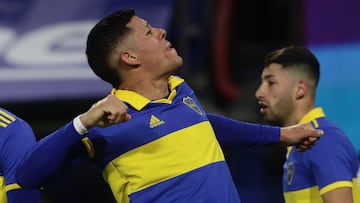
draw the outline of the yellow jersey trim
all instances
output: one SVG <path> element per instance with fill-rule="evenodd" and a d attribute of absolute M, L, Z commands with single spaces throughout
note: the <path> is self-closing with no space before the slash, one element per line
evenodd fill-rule
<path fill-rule="evenodd" d="M 318 108 L 315 108 L 310 111 L 300 120 L 299 124 L 305 123 L 307 122 L 311 122 L 319 118 L 321 118 L 325 117 L 325 114 L 322 108 L 320 107 L 316 107 Z"/>
<path fill-rule="evenodd" d="M 326 186 L 321 189 L 320 190 L 320 195 L 322 195 L 332 190 L 343 187 L 352 187 L 352 182 L 350 181 L 336 181 L 338 182 L 334 182 Z"/>
<path fill-rule="evenodd" d="M 7 192 L 13 190 L 22 188 L 16 183 L 14 183 L 12 184 L 6 185 L 5 188 L 6 193 Z"/>
<path fill-rule="evenodd" d="M 105 180 L 109 183 L 114 195 L 118 202 L 129 202 L 128 195 L 164 181 L 178 176 L 206 165 L 224 160 L 224 156 L 208 121 L 204 121 L 195 125 L 182 129 L 147 144 L 134 149 L 120 156 L 109 163 L 105 168 L 103 174 Z"/>
<path fill-rule="evenodd" d="M 318 108 L 315 108 L 310 111 L 305 115 L 304 116 L 299 122 L 299 124 L 308 123 L 306 122 L 310 122 L 315 126 L 313 127 L 317 128 L 319 127 L 318 123 L 316 119 L 325 117 L 325 114 L 322 108 L 320 107 L 316 107 Z M 293 148 L 292 146 L 288 146 L 287 148 L 287 152 L 286 157 L 288 157 L 290 153 Z"/>
<path fill-rule="evenodd" d="M 12 121 L 15 121 L 16 120 L 15 117 L 12 116 L 5 112 L 1 110 L 0 109 L 0 114 L 8 119 Z"/>
<path fill-rule="evenodd" d="M 13 122 L 17 119 L 16 118 L 10 115 L 4 111 L 0 110 L 0 126 L 5 128 L 6 127 L 12 122 Z"/>
<path fill-rule="evenodd" d="M 6 126 L 7 128 L 7 124 L 4 123 L 0 121 L 0 126 L 5 128 Z"/>
<path fill-rule="evenodd" d="M 354 202 L 359 201 L 360 201 L 360 180 L 357 178 L 353 178 L 352 184 L 353 184 L 352 190 L 353 198 Z"/>
<path fill-rule="evenodd" d="M 3 176 L 0 176 L 0 203 L 6 203 L 7 201 L 6 193 L 5 184 L 5 180 Z"/>
<path fill-rule="evenodd" d="M 89 138 L 87 137 L 83 137 L 85 138 L 81 138 L 83 139 L 81 140 L 88 152 L 89 157 L 92 157 L 90 158 L 94 157 L 95 153 L 95 150 L 93 144 Z"/>
<path fill-rule="evenodd" d="M 132 106 L 134 108 L 139 111 L 143 109 L 148 103 L 153 102 L 168 103 L 170 104 L 175 96 L 176 96 L 176 92 L 175 88 L 185 81 L 184 80 L 178 77 L 174 76 L 170 76 L 168 81 L 170 90 L 170 95 L 166 98 L 161 99 L 153 101 L 152 101 L 145 97 L 137 93 L 132 91 L 116 89 L 112 89 L 111 94 L 116 96 L 116 97 L 122 101 L 126 102 Z"/>
<path fill-rule="evenodd" d="M 320 195 L 318 186 L 315 186 L 301 190 L 299 190 L 292 192 L 285 192 L 284 194 L 285 202 L 297 203 L 301 203 L 320 202 L 318 203 L 322 202 L 322 199 Z M 301 197 L 303 198 L 298 198 Z"/>

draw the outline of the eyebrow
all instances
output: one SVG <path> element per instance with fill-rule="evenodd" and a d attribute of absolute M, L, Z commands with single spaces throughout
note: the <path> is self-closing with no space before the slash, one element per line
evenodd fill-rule
<path fill-rule="evenodd" d="M 266 80 L 276 77 L 272 74 L 270 74 L 263 76 L 262 79 Z"/>

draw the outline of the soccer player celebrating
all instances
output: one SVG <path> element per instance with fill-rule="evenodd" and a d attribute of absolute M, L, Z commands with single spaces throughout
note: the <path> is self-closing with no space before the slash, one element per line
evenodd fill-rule
<path fill-rule="evenodd" d="M 240 202 L 236 189 L 216 136 L 221 137 L 222 141 L 231 141 L 250 144 L 267 144 L 281 141 L 288 144 L 297 144 L 299 151 L 311 147 L 322 133 L 308 124 L 283 128 L 248 124 L 214 115 L 206 115 L 193 91 L 183 79 L 174 75 L 177 69 L 181 66 L 183 61 L 166 37 L 166 30 L 152 27 L 147 21 L 135 15 L 135 11 L 131 9 L 123 9 L 115 12 L 101 20 L 93 27 L 88 36 L 86 53 L 90 67 L 99 77 L 113 86 L 111 94 L 116 100 L 124 102 L 128 114 L 98 127 L 93 127 L 103 123 L 96 120 L 103 117 L 101 110 L 95 117 L 91 110 L 81 115 L 61 129 L 39 141 L 18 171 L 18 182 L 27 187 L 39 187 L 43 181 L 71 159 L 84 155 L 81 150 L 87 150 L 86 154 L 102 170 L 104 178 L 109 185 L 117 202 L 150 202 L 189 202 L 236 203 Z"/>

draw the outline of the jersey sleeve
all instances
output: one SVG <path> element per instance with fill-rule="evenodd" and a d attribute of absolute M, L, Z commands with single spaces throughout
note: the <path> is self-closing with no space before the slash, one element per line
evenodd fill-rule
<path fill-rule="evenodd" d="M 1 167 L 6 184 L 5 186 L 6 190 L 7 200 L 8 203 L 33 202 L 40 202 L 40 191 L 36 190 L 30 190 L 21 188 L 17 183 L 15 177 L 16 171 L 20 163 L 25 155 L 28 151 L 36 142 L 35 136 L 30 126 L 24 121 L 18 118 L 14 122 L 10 124 L 5 128 L 1 129 L 2 139 L 2 145 L 0 149 L 1 159 Z"/>
<path fill-rule="evenodd" d="M 323 188 L 337 182 L 337 183 L 331 187 L 334 189 L 338 187 L 342 184 L 350 184 L 354 176 L 354 170 L 356 170 L 356 166 L 351 165 L 353 159 L 357 159 L 358 158 L 350 153 L 352 147 L 350 142 L 346 138 L 344 134 L 338 129 L 333 128 L 326 130 L 324 135 L 311 150 L 304 152 L 304 157 L 305 163 L 307 163 L 306 167 L 310 168 L 319 186 L 321 194 Z"/>
<path fill-rule="evenodd" d="M 36 189 L 15 189 L 17 190 L 12 190 L 7 192 L 7 203 L 25 203 L 23 202 L 30 203 L 39 203 L 41 198 L 40 190 Z"/>
<path fill-rule="evenodd" d="M 216 136 L 218 140 L 221 145 L 232 146 L 241 146 L 264 145 L 278 143 L 280 140 L 280 128 L 278 127 L 269 126 L 249 123 L 238 121 L 237 120 L 214 114 L 206 114 L 215 132 Z"/>
<path fill-rule="evenodd" d="M 52 176 L 57 172 L 68 157 L 72 157 L 71 152 L 73 151 L 72 147 L 81 143 L 82 135 L 78 134 L 74 127 L 73 123 L 71 122 L 62 128 L 45 137 L 38 142 L 30 151 L 20 166 L 17 172 L 16 177 L 19 184 L 23 187 L 29 188 L 40 187 L 42 182 L 47 178 Z M 78 154 L 74 154 L 74 159 L 79 159 Z"/>

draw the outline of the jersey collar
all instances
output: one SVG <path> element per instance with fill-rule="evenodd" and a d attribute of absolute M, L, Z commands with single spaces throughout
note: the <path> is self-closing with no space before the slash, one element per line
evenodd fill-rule
<path fill-rule="evenodd" d="M 325 117 L 325 114 L 322 108 L 320 107 L 316 107 L 318 108 L 315 108 L 310 111 L 301 119 L 299 123 L 302 124 L 302 123 L 311 122 L 319 118 L 321 118 Z"/>
<path fill-rule="evenodd" d="M 170 76 L 168 80 L 168 81 L 170 92 L 169 96 L 167 98 L 163 98 L 158 100 L 152 101 L 145 97 L 133 91 L 116 89 L 114 88 L 112 89 L 111 94 L 116 96 L 118 99 L 127 103 L 137 110 L 139 111 L 143 109 L 145 106 L 151 102 L 170 103 L 171 103 L 173 99 L 176 95 L 176 87 L 180 85 L 180 84 L 184 82 L 184 80 L 178 77 L 174 76 Z"/>
<path fill-rule="evenodd" d="M 310 111 L 300 120 L 299 124 L 305 123 L 307 122 L 311 122 L 316 129 L 317 127 L 318 129 L 319 125 L 316 119 L 320 118 L 324 118 L 325 116 L 325 114 L 322 108 L 320 107 L 316 107 L 318 108 L 315 108 Z M 293 146 L 288 146 L 287 148 L 287 152 L 286 157 L 288 158 L 289 155 L 293 148 Z"/>

